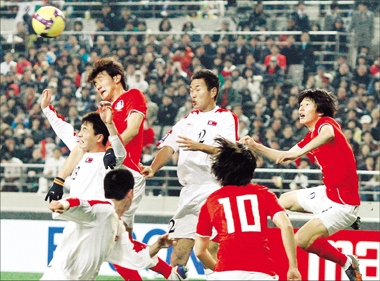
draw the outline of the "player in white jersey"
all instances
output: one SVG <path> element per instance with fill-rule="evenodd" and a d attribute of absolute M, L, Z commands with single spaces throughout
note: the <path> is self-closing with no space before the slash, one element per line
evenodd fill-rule
<path fill-rule="evenodd" d="M 104 192 L 102 184 L 106 172 L 112 170 L 104 168 L 103 159 L 106 149 L 107 140 L 109 139 L 114 148 L 117 161 L 116 168 L 120 168 L 126 156 L 126 151 L 123 144 L 120 139 L 116 128 L 112 120 L 112 112 L 110 106 L 106 101 L 101 103 L 105 106 L 100 107 L 100 115 L 108 119 L 103 119 L 104 123 L 100 119 L 99 114 L 94 112 L 88 114 L 83 117 L 81 130 L 77 136 L 72 126 L 58 117 L 54 110 L 51 106 L 45 106 L 42 111 L 48 119 L 52 127 L 58 136 L 67 146 L 71 150 L 77 145 L 86 152 L 73 171 L 71 177 L 72 182 L 70 190 L 70 196 L 85 199 L 104 199 Z M 45 105 L 50 102 L 51 93 L 49 89 L 43 91 Z M 60 178 L 58 179 L 63 182 L 65 180 Z M 57 178 L 53 181 L 57 184 Z M 52 189 L 55 189 L 53 184 Z"/>
<path fill-rule="evenodd" d="M 52 201 L 49 205 L 50 210 L 55 212 L 55 218 L 69 221 L 73 226 L 73 230 L 70 235 L 64 235 L 54 254 L 54 257 L 41 280 L 93 280 L 97 277 L 100 266 L 105 261 L 124 266 L 133 269 L 142 269 L 151 266 L 152 261 L 151 257 L 155 256 L 160 249 L 169 247 L 173 244 L 168 238 L 167 234 L 159 237 L 157 242 L 149 247 L 137 252 L 133 249 L 134 245 L 131 240 L 120 217 L 132 205 L 134 178 L 128 170 L 120 169 L 109 172 L 104 179 L 104 191 L 106 199 L 102 200 L 84 200 L 76 198 L 70 198 L 57 201 Z"/>
<path fill-rule="evenodd" d="M 238 118 L 231 112 L 216 106 L 216 98 L 219 91 L 219 78 L 209 70 L 201 70 L 193 74 L 190 89 L 190 94 L 195 110 L 175 124 L 172 129 L 159 143 L 160 151 L 150 167 L 145 167 L 142 173 L 148 178 L 153 177 L 156 172 L 168 162 L 174 152 L 179 151 L 178 169 L 177 170 L 179 181 L 183 185 L 177 210 L 174 216 L 169 223 L 169 234 L 171 238 L 175 238 L 177 242 L 174 246 L 171 258 L 171 266 L 186 265 L 194 245 L 196 227 L 200 210 L 206 199 L 211 193 L 220 188 L 220 185 L 211 174 L 211 161 L 209 155 L 216 151 L 214 137 L 221 136 L 234 142 L 238 140 Z M 216 253 L 215 247 L 211 252 Z"/>

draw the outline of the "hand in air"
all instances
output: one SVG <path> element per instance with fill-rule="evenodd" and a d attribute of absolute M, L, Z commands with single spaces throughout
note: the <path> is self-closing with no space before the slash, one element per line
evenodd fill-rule
<path fill-rule="evenodd" d="M 51 89 L 44 89 L 42 93 L 41 105 L 41 109 L 43 109 L 49 106 L 50 104 L 51 99 L 52 97 L 52 93 Z"/>
<path fill-rule="evenodd" d="M 112 119 L 112 110 L 111 103 L 107 101 L 102 101 L 98 107 L 99 109 L 99 113 L 102 120 L 105 124 L 110 124 L 113 122 Z"/>

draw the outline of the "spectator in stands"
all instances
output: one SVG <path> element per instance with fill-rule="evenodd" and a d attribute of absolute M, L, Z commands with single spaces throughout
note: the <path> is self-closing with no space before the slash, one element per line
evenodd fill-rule
<path fill-rule="evenodd" d="M 317 74 L 313 77 L 315 77 L 315 84 L 316 88 L 321 88 L 322 86 L 322 80 L 325 76 L 326 77 L 331 81 L 333 81 L 333 75 L 327 72 L 326 71 L 326 67 L 323 65 L 319 65 L 317 68 Z"/>
<path fill-rule="evenodd" d="M 188 72 L 191 62 L 192 58 L 194 55 L 194 54 L 189 47 L 180 46 L 175 52 L 172 58 L 173 63 L 174 62 L 179 61 L 181 64 L 182 72 L 183 70 L 186 74 Z"/>
<path fill-rule="evenodd" d="M 357 47 L 365 46 L 369 48 L 372 46 L 372 40 L 374 37 L 374 13 L 368 10 L 368 5 L 367 1 L 359 1 L 358 6 L 358 10 L 353 12 L 351 22 L 351 24 L 349 28 L 349 32 L 354 31 L 354 37 L 353 41 Z"/>
<path fill-rule="evenodd" d="M 368 181 L 363 184 L 366 184 L 359 189 L 362 191 L 371 191 L 374 193 L 370 194 L 361 194 L 361 200 L 366 201 L 380 201 L 379 193 L 380 189 L 380 177 L 378 173 L 377 173 L 371 177 Z M 378 161 L 374 169 L 375 171 L 379 171 L 380 169 L 380 162 Z"/>
<path fill-rule="evenodd" d="M 214 34 L 212 38 L 212 41 L 216 43 L 220 43 L 222 40 L 222 39 L 226 37 L 229 41 L 229 42 L 233 42 L 234 40 L 234 35 L 230 34 L 226 34 L 226 32 L 230 32 L 233 30 L 230 30 L 230 22 L 228 19 L 224 19 L 223 21 L 222 19 L 222 24 L 220 29 L 215 30 L 215 32 L 219 32 L 222 34 Z"/>
<path fill-rule="evenodd" d="M 31 135 L 26 135 L 24 139 L 23 140 L 23 144 L 20 148 L 20 153 L 18 158 L 24 163 L 29 163 L 29 162 L 32 158 L 33 151 L 35 147 L 34 146 L 35 143 L 34 140 Z"/>
<path fill-rule="evenodd" d="M 284 69 L 278 65 L 277 57 L 273 56 L 269 59 L 269 63 L 265 70 L 263 77 L 263 83 L 266 90 L 270 87 L 274 87 L 278 83 L 284 83 Z"/>
<path fill-rule="evenodd" d="M 265 41 L 265 45 L 262 50 L 261 55 L 261 60 L 256 62 L 264 64 L 264 62 L 265 58 L 269 55 L 271 55 L 271 49 L 274 44 L 275 44 L 275 40 L 272 36 L 268 36 Z"/>
<path fill-rule="evenodd" d="M 177 121 L 187 116 L 192 110 L 193 109 L 191 100 L 187 100 L 183 103 L 185 104 L 179 108 L 177 114 L 175 118 L 175 121 Z"/>
<path fill-rule="evenodd" d="M 23 191 L 26 192 L 35 192 L 39 189 L 38 182 L 39 184 L 39 179 L 38 175 L 42 173 L 43 169 L 44 168 L 34 167 L 28 167 L 26 170 L 27 177 L 25 182 L 27 186 L 23 186 Z M 32 154 L 32 158 L 26 163 L 29 164 L 44 164 L 44 160 L 42 157 L 41 148 L 34 148 Z"/>
<path fill-rule="evenodd" d="M 47 158 L 45 162 L 44 170 L 43 171 L 43 176 L 39 178 L 39 186 L 38 193 L 43 194 L 47 192 L 49 187 L 51 186 L 50 182 L 57 176 L 60 170 L 64 164 L 66 160 L 67 159 L 62 156 L 62 153 L 59 147 L 55 147 L 53 150 L 53 154 L 52 157 Z M 68 183 L 67 185 L 68 179 L 65 180 L 65 186 L 68 187 Z"/>
<path fill-rule="evenodd" d="M 291 15 L 294 19 L 296 24 L 297 30 L 305 32 L 309 31 L 310 29 L 309 17 L 308 16 L 305 12 L 305 6 L 304 1 L 299 1 L 298 6 L 297 4 L 296 9 Z"/>
<path fill-rule="evenodd" d="M 309 34 L 307 32 L 303 32 L 300 37 L 301 43 L 299 46 L 298 51 L 301 62 L 304 66 L 304 81 L 306 80 L 310 73 L 315 71 L 315 61 L 316 59 L 314 55 L 314 48 L 311 43 Z"/>
<path fill-rule="evenodd" d="M 284 56 L 285 58 L 285 65 L 288 66 L 296 64 L 300 64 L 301 60 L 299 56 L 298 48 L 295 45 L 295 38 L 293 35 L 289 35 L 286 39 L 286 45 L 281 49 L 280 54 Z"/>
<path fill-rule="evenodd" d="M 16 73 L 19 74 L 23 74 L 25 69 L 32 66 L 31 62 L 28 61 L 25 54 L 24 53 L 20 53 L 18 57 L 17 63 L 16 66 Z"/>
<path fill-rule="evenodd" d="M 231 53 L 233 57 L 234 61 L 233 60 L 234 65 L 240 66 L 238 65 L 244 65 L 246 56 L 248 55 L 249 51 L 248 47 L 246 45 L 246 39 L 244 35 L 238 35 L 237 38 L 235 46 L 234 45 L 231 49 Z"/>
<path fill-rule="evenodd" d="M 96 32 L 107 32 L 111 30 L 107 27 L 106 28 L 105 22 L 103 18 L 98 18 L 96 21 Z M 94 42 L 96 42 L 98 41 L 98 37 L 100 36 L 104 36 L 104 40 L 105 38 L 105 41 L 110 42 L 110 36 L 108 35 L 105 36 L 104 35 L 99 35 L 96 34 L 93 39 Z"/>
<path fill-rule="evenodd" d="M 213 57 L 209 55 L 206 54 L 206 51 L 204 45 L 198 45 L 195 50 L 195 54 L 199 59 L 202 65 L 207 69 L 211 69 L 213 65 Z"/>
<path fill-rule="evenodd" d="M 5 57 L 4 55 L 4 60 L 0 65 L 0 73 L 4 75 L 6 75 L 10 70 L 11 72 L 13 68 L 17 66 L 17 64 L 13 59 L 13 54 L 10 52 L 6 52 Z"/>
<path fill-rule="evenodd" d="M 366 85 L 367 88 L 371 80 L 371 76 L 368 72 L 368 69 L 366 65 L 360 65 L 354 70 L 352 80 L 356 82 L 359 86 L 359 84 L 363 84 Z"/>
<path fill-rule="evenodd" d="M 263 5 L 259 0 L 256 5 L 252 8 L 252 14 L 251 12 L 247 23 L 246 24 L 248 27 L 249 25 L 249 30 L 254 31 L 258 31 L 260 27 L 268 25 L 267 24 L 267 19 L 268 15 L 264 12 L 264 7 Z"/>
<path fill-rule="evenodd" d="M 374 62 L 372 66 L 371 64 L 370 71 L 370 72 L 373 77 L 377 74 L 380 73 L 380 52 L 377 56 L 377 58 Z"/>
<path fill-rule="evenodd" d="M 2 123 L 4 122 L 6 124 L 11 125 L 14 119 L 15 119 L 15 115 L 11 112 L 10 113 L 9 108 L 7 104 L 6 103 L 2 103 L 0 109 L 1 113 L 1 117 Z"/>
<path fill-rule="evenodd" d="M 165 94 L 162 99 L 162 103 L 159 107 L 157 115 L 157 120 L 159 125 L 164 126 L 172 126 L 175 122 L 175 118 L 177 113 L 177 109 L 176 105 L 173 104 L 173 100 L 171 96 Z"/>
<path fill-rule="evenodd" d="M 236 65 L 234 65 L 233 60 L 234 59 L 230 56 L 226 56 L 223 64 L 223 68 L 221 72 L 221 75 L 225 78 L 232 75 L 232 71 L 236 69 Z"/>
<path fill-rule="evenodd" d="M 351 81 L 352 79 L 352 75 L 350 71 L 350 69 L 347 63 L 344 63 L 340 65 L 338 71 L 335 76 L 333 80 L 332 85 L 335 89 L 339 88 L 340 84 L 343 79 L 347 81 Z"/>
<path fill-rule="evenodd" d="M 340 19 L 340 20 L 342 19 L 339 13 L 339 4 L 334 2 L 330 5 L 330 9 L 329 11 L 326 15 L 324 21 L 324 30 L 327 31 L 333 31 L 335 21 Z"/>
<path fill-rule="evenodd" d="M 261 54 L 262 50 L 261 46 L 259 44 L 260 40 L 258 36 L 252 36 L 249 40 L 248 51 L 249 49 L 249 54 L 252 54 L 256 62 L 259 62 L 261 58 Z"/>
<path fill-rule="evenodd" d="M 203 40 L 202 45 L 204 46 L 206 55 L 210 56 L 214 56 L 216 54 L 216 50 L 215 43 L 214 44 L 211 35 L 207 35 L 207 33 L 203 38 Z"/>
<path fill-rule="evenodd" d="M 222 108 L 231 109 L 232 109 L 233 106 L 237 105 L 241 105 L 242 100 L 242 96 L 233 88 L 232 87 L 232 78 L 230 77 L 226 77 L 223 85 L 221 88 L 220 92 L 217 97 L 216 103 L 220 105 Z"/>
<path fill-rule="evenodd" d="M 45 138 L 45 136 L 42 131 L 42 119 L 37 117 L 32 119 L 30 123 L 32 124 L 30 129 L 32 133 L 32 135 L 31 135 L 35 143 L 37 144 Z"/>

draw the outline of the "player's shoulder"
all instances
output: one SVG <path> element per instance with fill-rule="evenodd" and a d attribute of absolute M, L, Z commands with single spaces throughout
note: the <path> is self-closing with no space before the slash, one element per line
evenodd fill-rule
<path fill-rule="evenodd" d="M 318 128 L 322 127 L 324 125 L 330 125 L 336 128 L 341 129 L 341 127 L 337 121 L 334 118 L 330 117 L 321 117 L 317 122 L 315 127 Z"/>

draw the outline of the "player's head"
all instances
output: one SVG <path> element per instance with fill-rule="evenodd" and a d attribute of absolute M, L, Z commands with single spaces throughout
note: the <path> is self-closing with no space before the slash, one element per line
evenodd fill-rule
<path fill-rule="evenodd" d="M 129 192 L 131 196 L 132 194 L 131 200 L 133 197 L 134 178 L 131 172 L 125 169 L 117 169 L 111 171 L 107 173 L 104 179 L 104 184 L 105 198 L 110 199 L 114 199 L 119 201 L 125 198 L 125 197 Z"/>
<path fill-rule="evenodd" d="M 194 109 L 202 111 L 208 111 L 213 109 L 217 96 L 219 92 L 220 82 L 218 76 L 209 70 L 203 69 L 198 71 L 192 76 L 191 80 L 190 91 L 190 95 L 192 99 Z"/>
<path fill-rule="evenodd" d="M 215 176 L 220 183 L 224 186 L 229 185 L 244 186 L 250 183 L 254 173 L 256 166 L 256 154 L 251 150 L 244 144 L 238 142 L 236 143 L 229 141 L 224 138 L 219 137 L 215 139 L 217 143 L 217 147 L 219 148 L 218 152 L 212 156 L 213 163 L 212 164 L 212 171 Z"/>
<path fill-rule="evenodd" d="M 323 89 L 308 89 L 301 92 L 298 97 L 298 102 L 300 105 L 302 101 L 306 98 L 308 98 L 314 102 L 316 107 L 316 112 L 321 113 L 323 117 L 331 117 L 333 118 L 337 110 L 337 101 L 335 96 L 331 93 Z"/>
<path fill-rule="evenodd" d="M 98 92 L 103 100 L 112 101 L 114 94 L 116 86 L 120 84 L 124 90 L 127 89 L 123 65 L 111 57 L 107 57 L 99 60 L 93 64 L 93 68 L 88 77 L 88 82 L 93 82 Z"/>
<path fill-rule="evenodd" d="M 82 149 L 89 151 L 99 142 L 105 146 L 107 143 L 109 136 L 109 132 L 106 126 L 100 117 L 99 113 L 95 112 L 91 112 L 82 117 L 82 122 L 81 129 L 78 135 L 81 141 L 79 143 Z"/>

